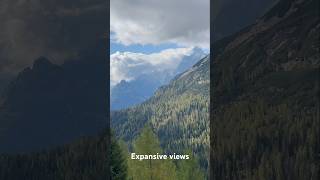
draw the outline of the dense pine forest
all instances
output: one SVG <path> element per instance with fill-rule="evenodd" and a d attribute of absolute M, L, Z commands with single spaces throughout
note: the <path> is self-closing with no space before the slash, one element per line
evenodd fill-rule
<path fill-rule="evenodd" d="M 74 179 L 81 180 L 86 180 L 90 179 L 103 180 L 107 179 L 110 175 L 109 164 L 111 158 L 114 169 L 119 169 L 114 172 L 120 172 L 121 167 L 121 157 L 113 158 L 108 155 L 108 151 L 110 151 L 110 144 L 107 133 L 103 133 L 97 137 L 84 138 L 66 146 L 49 151 L 45 151 L 37 153 L 31 153 L 16 155 L 6 155 L 4 154 L 0 155 L 0 179 L 7 180 L 22 180 L 20 179 L 29 180 L 74 180 Z M 117 151 L 117 144 L 112 140 L 111 151 Z M 114 156 L 114 153 L 110 154 Z M 122 173 L 115 173 L 120 174 Z"/>

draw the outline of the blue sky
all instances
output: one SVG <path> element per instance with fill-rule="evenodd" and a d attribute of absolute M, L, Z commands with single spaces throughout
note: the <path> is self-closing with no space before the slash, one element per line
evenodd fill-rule
<path fill-rule="evenodd" d="M 127 46 L 120 43 L 111 42 L 110 47 L 110 54 L 112 54 L 118 51 L 121 52 L 129 52 L 140 53 L 149 54 L 159 52 L 166 49 L 178 48 L 179 47 L 177 44 L 171 43 L 165 43 L 157 45 L 147 44 L 149 45 L 143 45 L 139 44 L 129 45 Z"/>

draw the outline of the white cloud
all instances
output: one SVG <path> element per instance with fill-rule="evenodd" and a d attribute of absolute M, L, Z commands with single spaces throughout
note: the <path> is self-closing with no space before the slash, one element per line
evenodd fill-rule
<path fill-rule="evenodd" d="M 184 46 L 198 46 L 204 48 L 209 48 L 209 38 L 210 34 L 209 25 L 210 27 L 209 18 L 209 6 L 210 0 L 111 0 L 111 14 L 111 30 L 113 33 L 112 40 L 126 45 L 137 44 L 148 44 L 175 43 Z"/>
<path fill-rule="evenodd" d="M 162 71 L 173 70 L 177 68 L 183 57 L 190 56 L 193 52 L 194 48 L 177 48 L 175 49 L 167 49 L 157 53 L 149 54 L 138 53 L 126 52 L 117 52 L 111 55 L 110 60 L 110 67 L 111 73 L 110 71 L 111 87 L 112 87 L 118 83 L 122 80 L 130 81 L 144 74 L 150 74 L 156 71 Z"/>

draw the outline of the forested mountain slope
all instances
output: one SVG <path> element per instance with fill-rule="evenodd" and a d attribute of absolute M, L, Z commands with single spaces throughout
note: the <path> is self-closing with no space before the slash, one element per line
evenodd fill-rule
<path fill-rule="evenodd" d="M 174 78 L 167 86 L 163 86 L 155 93 L 153 97 L 140 105 L 124 110 L 111 112 L 111 123 L 115 133 L 118 137 L 130 142 L 138 135 L 143 127 L 148 124 L 154 129 L 158 136 L 162 147 L 168 152 L 182 152 L 189 148 L 200 155 L 203 164 L 207 164 L 206 160 L 209 144 L 209 115 L 208 111 L 209 105 L 209 72 L 210 58 L 207 56 L 196 64 L 190 69 Z"/>
<path fill-rule="evenodd" d="M 315 0 L 282 0 L 256 23 L 233 36 L 216 43 L 214 47 L 215 52 L 212 65 L 211 74 L 212 101 L 211 112 L 212 121 L 211 126 L 211 157 L 212 179 L 317 179 L 319 175 L 319 69 L 320 62 L 319 53 L 319 34 L 320 26 L 318 12 L 319 2 Z"/>

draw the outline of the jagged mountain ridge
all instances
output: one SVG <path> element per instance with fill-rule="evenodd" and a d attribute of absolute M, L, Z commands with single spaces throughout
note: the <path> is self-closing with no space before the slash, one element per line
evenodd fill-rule
<path fill-rule="evenodd" d="M 53 64 L 46 58 L 42 57 L 35 61 L 32 68 L 27 68 L 18 75 L 11 83 L 3 95 L 3 101 L 0 107 L 0 141 L 2 145 L 0 148 L 0 152 L 8 152 L 12 153 L 19 152 L 31 152 L 63 145 L 83 136 L 95 135 L 107 127 L 108 123 L 106 118 L 107 114 L 105 110 L 108 92 L 105 88 L 107 87 L 105 67 L 100 65 L 105 64 L 102 48 L 105 46 L 99 43 L 94 49 L 87 52 L 83 52 L 77 60 L 68 60 L 62 66 Z"/>
<path fill-rule="evenodd" d="M 123 80 L 119 83 L 113 87 L 111 87 L 111 93 L 110 98 L 111 110 L 118 110 L 127 108 L 141 103 L 151 97 L 159 87 L 168 84 L 170 81 L 172 79 L 179 74 L 190 68 L 198 61 L 206 55 L 201 48 L 196 47 L 191 51 L 194 51 L 190 55 L 186 55 L 180 59 L 182 60 L 175 69 L 170 68 L 170 69 L 159 70 L 158 71 L 156 67 L 152 72 L 145 73 L 140 75 L 131 81 L 127 81 Z"/>

